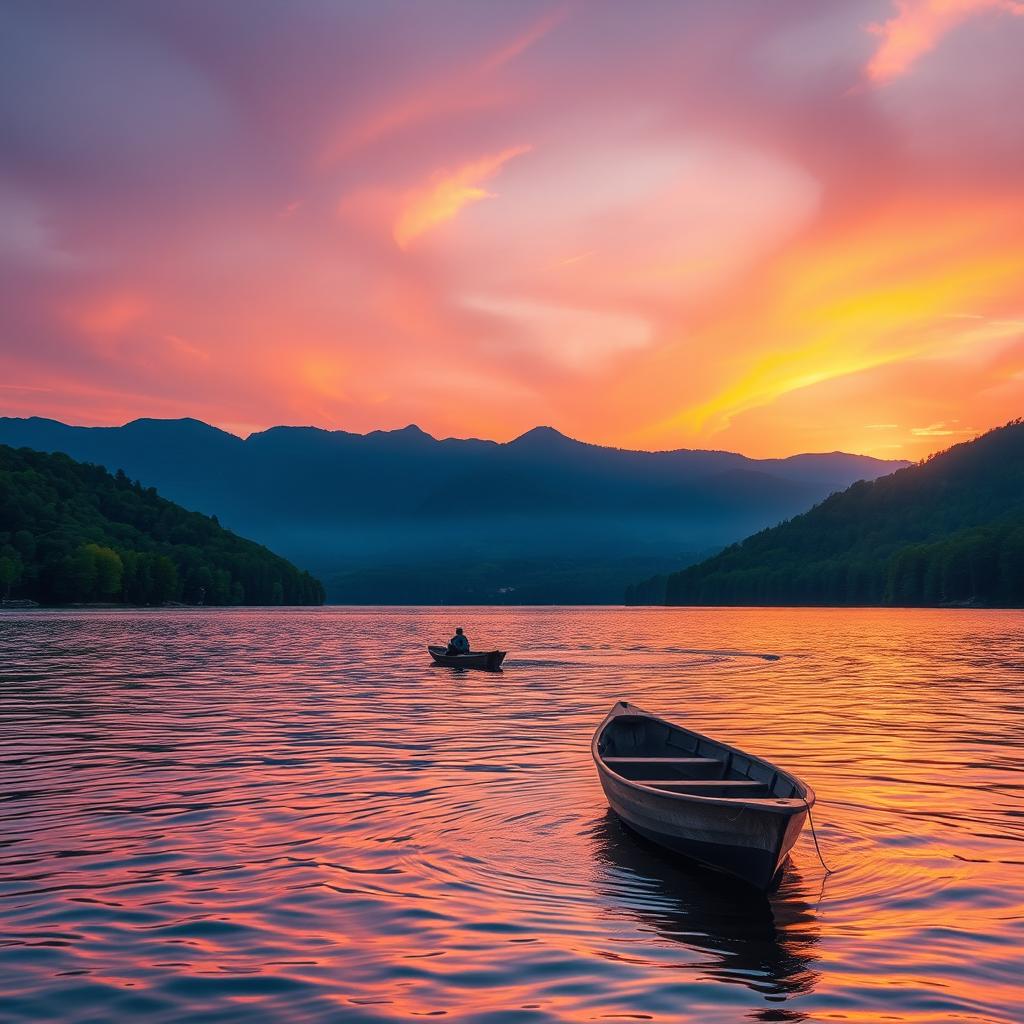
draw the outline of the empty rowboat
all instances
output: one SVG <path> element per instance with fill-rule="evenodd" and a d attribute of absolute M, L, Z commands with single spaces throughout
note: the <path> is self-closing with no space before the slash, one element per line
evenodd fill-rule
<path fill-rule="evenodd" d="M 815 799 L 811 786 L 764 760 L 696 732 L 672 724 L 621 700 L 613 708 L 594 734 L 592 750 L 600 781 L 612 809 L 627 826 L 651 841 L 713 869 L 729 873 L 764 891 L 771 886 L 802 828 Z"/>
<path fill-rule="evenodd" d="M 500 667 L 506 655 L 504 651 L 475 652 L 454 655 L 448 654 L 445 646 L 428 645 L 428 651 L 436 664 L 459 668 L 474 668 L 495 671 Z"/>

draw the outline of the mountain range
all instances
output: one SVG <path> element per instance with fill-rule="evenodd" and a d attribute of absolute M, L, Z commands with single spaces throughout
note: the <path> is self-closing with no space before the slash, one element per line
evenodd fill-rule
<path fill-rule="evenodd" d="M 789 518 L 857 480 L 878 478 L 908 464 L 837 452 L 758 460 L 729 452 L 694 450 L 639 452 L 582 443 L 540 426 L 507 443 L 473 439 L 435 439 L 416 427 L 360 434 L 307 427 L 276 427 L 242 438 L 194 419 L 139 419 L 118 427 L 83 427 L 34 418 L 0 418 L 0 444 L 57 452 L 127 474 L 187 508 L 212 515 L 236 533 L 262 543 L 323 579 L 331 601 L 397 603 L 619 603 L 627 582 L 682 567 L 749 534 Z"/>

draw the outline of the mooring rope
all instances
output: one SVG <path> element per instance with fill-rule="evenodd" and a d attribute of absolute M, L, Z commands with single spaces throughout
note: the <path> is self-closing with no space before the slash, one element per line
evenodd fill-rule
<path fill-rule="evenodd" d="M 814 824 L 810 805 L 804 797 L 805 806 L 807 810 L 808 818 L 811 828 L 813 840 L 818 858 L 827 876 L 833 873 L 833 869 L 829 868 L 822 856 Z"/>

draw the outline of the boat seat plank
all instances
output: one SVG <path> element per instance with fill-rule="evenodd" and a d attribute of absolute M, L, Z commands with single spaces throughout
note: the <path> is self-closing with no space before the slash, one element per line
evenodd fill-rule
<path fill-rule="evenodd" d="M 662 787 L 709 788 L 715 787 L 724 788 L 749 788 L 753 787 L 762 788 L 767 788 L 766 783 L 753 780 L 720 779 L 706 780 L 687 780 L 679 779 L 657 780 L 630 780 L 638 784 L 647 786 Z"/>
<path fill-rule="evenodd" d="M 602 759 L 609 764 L 641 764 L 688 765 L 721 764 L 720 759 L 705 757 L 639 757 L 609 756 Z"/>

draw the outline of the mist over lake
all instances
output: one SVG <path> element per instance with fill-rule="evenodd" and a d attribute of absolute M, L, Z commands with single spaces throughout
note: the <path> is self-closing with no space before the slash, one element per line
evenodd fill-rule
<path fill-rule="evenodd" d="M 907 463 L 838 452 L 758 460 L 722 451 L 633 451 L 585 444 L 541 426 L 506 444 L 476 439 L 436 439 L 415 427 L 364 434 L 282 426 L 241 437 L 194 420 L 138 420 L 120 427 L 77 427 L 39 418 L 0 418 L 0 443 L 62 452 L 156 486 L 162 496 L 209 515 L 244 537 L 258 541 L 322 579 L 331 602 L 400 604 L 415 603 L 621 603 L 627 586 L 655 574 L 673 571 L 753 532 L 786 519 L 852 482 L 890 473 Z"/>

